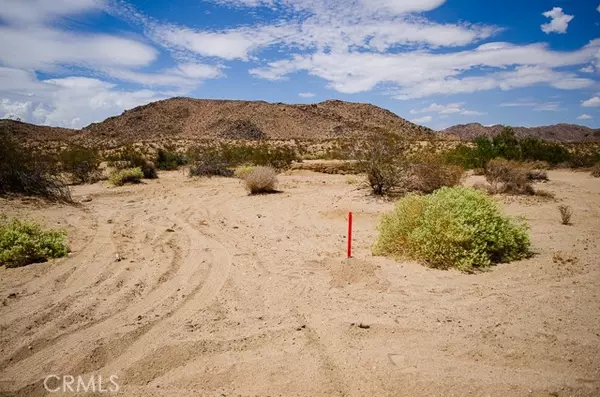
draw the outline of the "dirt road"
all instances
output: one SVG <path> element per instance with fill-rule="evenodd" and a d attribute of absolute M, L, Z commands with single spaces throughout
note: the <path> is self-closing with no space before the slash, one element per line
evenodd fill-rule
<path fill-rule="evenodd" d="M 556 201 L 508 197 L 500 199 L 509 215 L 523 215 L 529 220 L 535 256 L 523 261 L 498 266 L 485 273 L 473 275 L 428 269 L 414 262 L 399 262 L 370 256 L 379 216 L 394 204 L 373 198 L 343 177 L 300 172 L 280 177 L 282 194 L 249 197 L 236 179 L 189 180 L 179 172 L 162 173 L 160 179 L 135 186 L 108 188 L 101 183 L 74 188 L 76 200 L 88 195 L 93 201 L 74 206 L 41 204 L 35 201 L 0 201 L 0 212 L 36 219 L 47 226 L 68 229 L 72 254 L 67 258 L 17 269 L 0 269 L 0 396 L 62 395 L 46 391 L 43 383 L 46 376 L 118 376 L 119 395 L 141 396 L 600 396 L 600 181 L 580 172 L 554 171 L 544 189 L 556 193 Z M 346 212 L 355 212 L 355 260 L 345 261 Z M 557 204 L 566 203 L 574 208 L 573 226 L 560 225 Z"/>

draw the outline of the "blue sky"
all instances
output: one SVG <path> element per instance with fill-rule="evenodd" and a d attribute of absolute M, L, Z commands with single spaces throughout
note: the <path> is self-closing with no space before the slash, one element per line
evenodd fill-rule
<path fill-rule="evenodd" d="M 228 99 L 264 100 L 270 102 L 309 103 L 332 99 L 372 103 L 388 109 L 409 120 L 437 129 L 468 122 L 532 126 L 560 123 L 575 123 L 600 128 L 600 0 L 545 0 L 486 2 L 471 0 L 29 0 L 0 0 L 0 117 L 18 118 L 33 123 L 79 128 L 144 103 L 173 96 Z"/>

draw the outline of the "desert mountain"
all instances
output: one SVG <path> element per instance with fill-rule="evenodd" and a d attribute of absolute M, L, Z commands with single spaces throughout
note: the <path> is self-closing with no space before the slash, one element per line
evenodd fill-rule
<path fill-rule="evenodd" d="M 559 124 L 555 125 L 534 127 L 513 127 L 517 137 L 538 137 L 542 139 L 563 142 L 600 141 L 600 129 L 592 129 L 584 126 L 568 124 Z M 472 123 L 470 124 L 458 125 L 450 127 L 442 131 L 441 133 L 456 137 L 462 140 L 472 140 L 478 137 L 487 137 L 492 138 L 500 133 L 504 127 L 503 125 L 485 126 L 478 123 Z"/>
<path fill-rule="evenodd" d="M 370 104 L 352 103 L 334 100 L 308 105 L 295 105 L 257 101 L 211 100 L 184 98 L 172 98 L 131 109 L 118 116 L 91 125 L 83 129 L 83 134 L 98 139 L 114 139 L 124 141 L 153 140 L 168 137 L 172 138 L 255 139 L 274 139 L 278 140 L 297 139 L 318 140 L 333 139 L 367 131 L 385 130 L 399 133 L 403 132 L 415 137 L 430 133 L 430 129 L 408 122 L 389 111 Z"/>
<path fill-rule="evenodd" d="M 78 131 L 71 129 L 36 125 L 8 119 L 0 119 L 0 128 L 4 129 L 16 136 L 19 140 L 32 141 L 67 140 L 78 135 Z"/>

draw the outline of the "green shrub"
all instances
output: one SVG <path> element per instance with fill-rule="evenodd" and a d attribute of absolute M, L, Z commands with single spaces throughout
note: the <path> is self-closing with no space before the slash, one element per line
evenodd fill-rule
<path fill-rule="evenodd" d="M 243 180 L 247 175 L 253 171 L 255 167 L 247 166 L 240 166 L 242 167 L 237 167 L 234 171 L 234 175 L 235 177 Z"/>
<path fill-rule="evenodd" d="M 448 188 L 444 187 L 430 195 L 424 196 L 409 195 L 398 201 L 393 212 L 383 218 L 379 227 L 380 235 L 373 248 L 373 254 L 400 257 L 405 257 L 422 261 L 434 268 L 447 269 L 453 267 L 466 272 L 488 267 L 492 264 L 517 260 L 528 256 L 530 244 L 526 224 L 514 222 L 502 214 L 497 206 L 485 193 L 470 188 Z"/>
<path fill-rule="evenodd" d="M 128 169 L 116 170 L 111 173 L 109 180 L 113 185 L 118 186 L 122 186 L 127 183 L 140 183 L 144 176 L 143 172 L 141 168 L 130 168 Z"/>
<path fill-rule="evenodd" d="M 73 182 L 83 184 L 97 182 L 100 178 L 100 172 L 99 168 L 101 161 L 98 151 L 93 149 L 80 146 L 72 146 L 60 152 L 59 156 L 61 164 L 62 170 L 72 175 Z"/>
<path fill-rule="evenodd" d="M 0 195 L 19 194 L 30 196 L 37 196 L 52 200 L 68 202 L 72 202 L 69 188 L 61 179 L 55 176 L 58 170 L 52 162 L 24 147 L 15 140 L 9 130 L 3 127 L 0 131 Z"/>
<path fill-rule="evenodd" d="M 66 237 L 66 233 L 62 231 L 43 231 L 40 226 L 35 223 L 28 221 L 21 221 L 17 219 L 8 220 L 6 216 L 0 216 L 0 265 L 4 265 L 7 267 L 19 267 L 34 263 L 44 262 L 51 258 L 57 258 L 65 256 L 68 252 L 68 248 L 65 241 Z"/>
<path fill-rule="evenodd" d="M 163 149 L 159 149 L 155 159 L 155 163 L 158 169 L 163 170 L 175 170 L 182 166 L 187 164 L 187 158 L 182 154 L 165 150 Z"/>
<path fill-rule="evenodd" d="M 140 168 L 143 174 L 143 178 L 148 179 L 154 179 L 159 178 L 155 164 L 147 160 L 145 156 L 131 145 L 124 147 L 115 155 L 109 156 L 109 165 L 118 169 L 119 170 L 135 168 Z"/>
<path fill-rule="evenodd" d="M 270 167 L 259 166 L 251 170 L 244 178 L 247 190 L 252 194 L 257 194 L 272 193 L 276 192 L 277 178 L 277 172 L 274 168 Z"/>

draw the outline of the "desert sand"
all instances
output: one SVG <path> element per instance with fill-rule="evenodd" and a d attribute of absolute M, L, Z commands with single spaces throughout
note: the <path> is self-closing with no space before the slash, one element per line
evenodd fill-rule
<path fill-rule="evenodd" d="M 555 200 L 526 197 L 497 197 L 507 214 L 527 217 L 535 257 L 494 267 L 476 275 L 430 269 L 416 262 L 400 262 L 371 255 L 370 248 L 377 235 L 378 218 L 393 207 L 393 202 L 374 198 L 343 176 L 314 174 L 303 170 L 280 176 L 280 194 L 249 197 L 238 179 L 189 179 L 181 172 L 162 172 L 159 179 L 114 189 L 102 183 L 74 187 L 74 200 L 91 199 L 76 206 L 45 204 L 36 200 L 0 200 L 0 212 L 34 219 L 49 227 L 67 229 L 71 251 L 70 257 L 16 269 L 0 269 L 0 396 L 62 395 L 45 391 L 42 383 L 47 375 L 118 375 L 121 396 L 600 396 L 600 181 L 584 173 L 550 171 L 551 181 L 540 187 L 557 195 Z M 354 212 L 354 259 L 345 260 L 347 211 Z M 557 205 L 562 203 L 573 207 L 573 226 L 561 225 Z"/>

